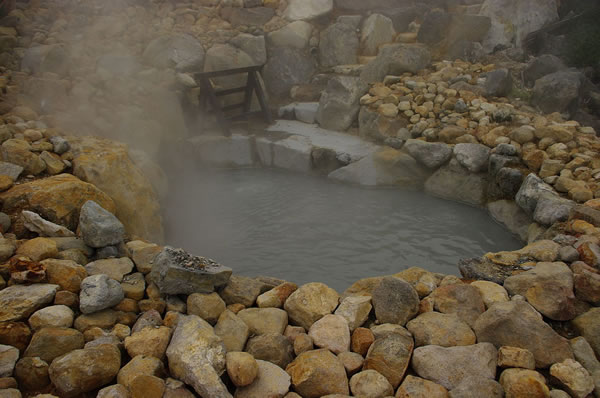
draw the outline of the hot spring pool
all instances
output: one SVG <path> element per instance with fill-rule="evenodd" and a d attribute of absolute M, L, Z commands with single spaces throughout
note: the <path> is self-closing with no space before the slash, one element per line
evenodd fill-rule
<path fill-rule="evenodd" d="M 400 189 L 367 188 L 336 183 L 324 178 L 271 169 L 236 169 L 199 172 L 170 177 L 170 191 L 165 213 L 167 243 L 172 246 L 181 247 L 193 254 L 208 257 L 232 268 L 236 274 L 252 276 L 264 275 L 280 278 L 300 284 L 319 281 L 341 292 L 360 278 L 396 273 L 413 265 L 436 272 L 458 275 L 457 262 L 462 258 L 478 256 L 490 251 L 515 250 L 523 246 L 516 238 L 490 218 L 485 210 L 428 196 L 423 192 Z"/>

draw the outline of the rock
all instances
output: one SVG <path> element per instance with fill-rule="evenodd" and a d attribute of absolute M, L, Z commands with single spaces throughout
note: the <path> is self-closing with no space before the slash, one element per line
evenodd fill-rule
<path fill-rule="evenodd" d="M 369 16 L 363 21 L 361 31 L 361 40 L 362 54 L 368 56 L 377 55 L 379 46 L 383 44 L 393 42 L 396 33 L 391 19 L 381 14 L 374 13 Z"/>
<path fill-rule="evenodd" d="M 84 241 L 89 247 L 98 248 L 118 244 L 123 241 L 125 230 L 123 225 L 113 214 L 102 207 L 97 203 L 91 200 L 84 203 L 81 209 L 79 219 L 79 227 Z"/>
<path fill-rule="evenodd" d="M 379 322 L 384 323 L 394 323 L 404 325 L 418 313 L 419 298 L 417 293 L 411 285 L 402 279 L 393 277 L 386 277 L 381 280 L 379 285 L 373 289 L 372 300 L 375 314 Z"/>
<path fill-rule="evenodd" d="M 287 312 L 291 323 L 304 327 L 307 331 L 312 324 L 327 314 L 331 314 L 338 304 L 339 296 L 336 291 L 321 283 L 316 282 L 303 285 L 290 295 L 284 304 L 284 308 Z"/>
<path fill-rule="evenodd" d="M 370 329 L 359 327 L 353 331 L 351 338 L 351 348 L 352 352 L 358 353 L 362 356 L 366 356 L 369 348 L 373 343 L 375 339 L 373 333 Z"/>
<path fill-rule="evenodd" d="M 299 355 L 304 352 L 309 351 L 314 349 L 313 339 L 306 334 L 302 333 L 293 338 L 293 347 L 295 355 Z M 290 338 L 292 337 L 287 337 Z"/>
<path fill-rule="evenodd" d="M 547 75 L 567 69 L 567 67 L 561 59 L 551 54 L 544 54 L 537 57 L 533 58 L 527 65 L 523 72 L 524 83 L 531 88 L 537 80 Z"/>
<path fill-rule="evenodd" d="M 242 387 L 251 384 L 257 377 L 259 368 L 257 362 L 252 355 L 244 352 L 228 352 L 226 356 L 226 370 L 231 380 L 236 387 Z"/>
<path fill-rule="evenodd" d="M 537 80 L 533 89 L 532 104 L 538 107 L 543 113 L 562 112 L 567 112 L 573 116 L 579 107 L 579 102 L 582 86 L 583 76 L 578 72 L 564 71 L 566 72 L 556 72 L 545 76 Z"/>
<path fill-rule="evenodd" d="M 38 357 L 27 357 L 19 360 L 16 365 L 14 372 L 14 375 L 18 382 L 18 384 L 22 390 L 29 391 L 43 388 L 49 385 L 50 383 L 48 372 L 49 365 Z"/>
<path fill-rule="evenodd" d="M 245 398 L 264 397 L 283 398 L 289 390 L 291 379 L 289 374 L 279 367 L 269 362 L 260 360 L 256 360 L 258 367 L 258 375 L 254 379 L 252 383 L 246 386 L 236 389 L 235 398 Z"/>
<path fill-rule="evenodd" d="M 487 97 L 503 97 L 507 96 L 510 92 L 513 84 L 512 77 L 510 70 L 504 68 L 491 71 L 486 74 L 485 93 Z"/>
<path fill-rule="evenodd" d="M 219 336 L 223 341 L 228 352 L 233 351 L 242 351 L 250 333 L 249 328 L 244 321 L 231 311 L 225 309 L 221 314 L 214 329 L 215 334 Z"/>
<path fill-rule="evenodd" d="M 465 398 L 479 396 L 484 397 L 482 396 L 493 398 L 500 398 L 504 397 L 504 391 L 501 385 L 496 381 L 488 378 L 476 376 L 467 376 L 453 389 L 449 393 L 449 398 Z"/>
<path fill-rule="evenodd" d="M 84 267 L 70 260 L 64 260 L 48 259 L 41 262 L 41 263 L 46 269 L 46 275 L 49 283 L 58 285 L 61 289 L 75 293 L 79 293 L 81 282 L 86 278 L 87 273 Z"/>
<path fill-rule="evenodd" d="M 345 318 L 340 315 L 327 314 L 313 324 L 308 331 L 308 335 L 312 338 L 314 345 L 320 348 L 325 348 L 336 354 L 350 350 L 350 333 L 348 323 Z"/>
<path fill-rule="evenodd" d="M 59 286 L 50 284 L 35 284 L 30 286 L 20 285 L 16 285 L 8 287 L 0 291 L 0 322 L 13 321 L 24 319 L 28 317 L 34 312 L 42 307 L 51 303 Z"/>
<path fill-rule="evenodd" d="M 24 256 L 35 262 L 38 262 L 45 259 L 55 257 L 57 256 L 58 252 L 57 246 L 55 242 L 47 238 L 35 238 L 30 240 L 26 241 L 17 248 L 16 255 L 20 256 Z"/>
<path fill-rule="evenodd" d="M 228 281 L 232 271 L 227 267 L 218 264 L 209 259 L 190 255 L 182 249 L 177 249 L 167 246 L 153 259 L 154 264 L 151 274 L 151 278 L 163 294 L 178 294 L 209 293 L 213 292 L 216 287 L 225 285 Z"/>
<path fill-rule="evenodd" d="M 157 196 L 150 182 L 130 158 L 126 145 L 91 137 L 68 138 L 74 155 L 73 164 L 73 173 L 82 180 L 92 184 L 111 197 L 117 207 L 111 207 L 95 198 L 91 197 L 86 200 L 94 200 L 103 208 L 112 213 L 122 222 L 128 235 L 139 237 L 160 244 L 164 240 L 160 206 Z M 47 217 L 42 213 L 38 214 L 56 223 L 52 218 Z M 62 224 L 70 229 L 75 230 L 66 224 Z"/>
<path fill-rule="evenodd" d="M 242 25 L 249 26 L 264 26 L 274 15 L 274 11 L 272 8 L 264 7 L 242 8 L 238 7 L 225 7 L 221 9 L 221 17 L 228 21 L 234 26 L 238 26 Z"/>
<path fill-rule="evenodd" d="M 322 67 L 332 67 L 338 65 L 351 65 L 357 63 L 357 57 L 359 50 L 359 40 L 356 33 L 356 28 L 349 24 L 341 22 L 337 22 L 330 25 L 320 33 L 319 48 L 319 62 Z"/>
<path fill-rule="evenodd" d="M 471 283 L 471 286 L 474 286 L 479 289 L 480 293 L 485 305 L 486 309 L 490 308 L 494 303 L 499 302 L 505 302 L 509 301 L 508 293 L 504 287 L 500 285 L 493 282 L 487 281 L 476 281 Z"/>
<path fill-rule="evenodd" d="M 476 320 L 473 329 L 479 342 L 492 342 L 496 347 L 511 346 L 527 349 L 534 354 L 537 368 L 545 368 L 556 362 L 560 362 L 565 359 L 572 359 L 572 353 L 567 340 L 560 336 L 547 324 L 542 320 L 540 315 L 528 303 L 521 301 L 512 301 L 503 303 L 496 303 Z"/>
<path fill-rule="evenodd" d="M 580 261 L 576 261 L 570 266 L 573 273 L 573 281 L 576 297 L 581 300 L 594 304 L 600 303 L 600 273 L 594 268 Z"/>
<path fill-rule="evenodd" d="M 218 294 L 213 292 L 213 293 L 204 294 L 200 293 L 194 293 L 188 296 L 187 303 L 187 313 L 191 315 L 196 315 L 203 319 L 212 325 L 214 325 L 223 311 L 225 311 L 226 305 L 225 303 Z"/>
<path fill-rule="evenodd" d="M 433 345 L 416 348 L 413 354 L 412 363 L 412 367 L 419 376 L 433 381 L 441 385 L 450 390 L 458 386 L 461 381 L 467 376 L 477 376 L 485 378 L 494 379 L 496 374 L 496 364 L 497 352 L 494 346 L 489 343 L 480 343 L 475 345 L 451 347 L 446 348 Z"/>
<path fill-rule="evenodd" d="M 443 143 L 431 143 L 419 140 L 409 139 L 404 145 L 404 147 L 412 157 L 416 159 L 421 164 L 431 169 L 437 169 L 448 161 L 452 155 L 452 149 L 447 145 Z"/>
<path fill-rule="evenodd" d="M 470 173 L 461 166 L 452 160 L 449 164 L 438 169 L 425 183 L 425 190 L 429 193 L 442 198 L 463 202 L 477 206 L 482 205 L 486 199 L 487 180 L 484 175 Z"/>
<path fill-rule="evenodd" d="M 442 386 L 431 381 L 410 375 L 408 374 L 398 389 L 395 396 L 397 398 L 423 398 L 427 397 L 434 398 L 444 398 L 448 397 L 448 391 Z"/>
<path fill-rule="evenodd" d="M 25 210 L 22 213 L 22 217 L 24 221 L 24 226 L 29 230 L 36 233 L 40 236 L 45 237 L 67 237 L 76 236 L 73 232 L 62 226 L 43 219 L 38 214 Z"/>
<path fill-rule="evenodd" d="M 477 318 L 485 311 L 485 306 L 479 289 L 473 286 L 464 284 L 455 284 L 442 286 L 435 290 L 431 296 L 434 301 L 435 309 L 440 312 L 448 314 L 453 313 L 460 319 L 472 327 Z"/>
<path fill-rule="evenodd" d="M 243 304 L 245 307 L 249 307 L 253 306 L 258 296 L 262 293 L 263 283 L 252 278 L 235 275 L 231 275 L 227 284 L 220 293 L 224 301 L 229 305 L 237 303 Z"/>
<path fill-rule="evenodd" d="M 25 323 L 21 322 L 2 322 L 0 325 L 0 344 L 12 346 L 18 348 L 21 353 L 26 349 L 30 341 L 32 334 L 31 330 Z"/>
<path fill-rule="evenodd" d="M 147 327 L 129 336 L 124 339 L 124 346 L 131 358 L 139 355 L 152 356 L 163 360 L 171 335 L 171 329 L 167 327 L 162 326 L 158 327 Z"/>
<path fill-rule="evenodd" d="M 585 338 L 596 353 L 598 356 L 600 352 L 600 324 L 599 320 L 600 310 L 599 308 L 593 308 L 574 319 L 572 323 L 576 330 Z M 557 360 L 553 362 L 561 362 Z M 567 357 L 562 359 L 568 359 Z"/>
<path fill-rule="evenodd" d="M 539 197 L 537 205 L 533 215 L 535 221 L 542 225 L 550 226 L 557 222 L 563 222 L 567 220 L 572 209 L 576 204 L 576 202 L 553 195 L 544 194 Z"/>
<path fill-rule="evenodd" d="M 305 49 L 308 46 L 313 28 L 310 23 L 303 21 L 295 21 L 284 26 L 280 29 L 268 33 L 267 38 L 267 44 L 271 47 L 282 47 L 293 48 L 301 50 Z"/>
<path fill-rule="evenodd" d="M 570 359 L 566 359 L 564 362 L 554 364 L 550 368 L 550 374 L 561 382 L 573 397 L 582 398 L 586 398 L 595 388 L 594 381 L 589 373 L 580 363 Z"/>
<path fill-rule="evenodd" d="M 322 128 L 337 131 L 345 131 L 354 123 L 360 109 L 359 100 L 364 93 L 366 86 L 362 85 L 357 77 L 347 76 L 338 76 L 329 80 L 326 87 L 321 96 L 316 120 Z"/>
<path fill-rule="evenodd" d="M 45 162 L 36 154 L 31 151 L 31 146 L 27 141 L 16 139 L 9 139 L 4 141 L 0 147 L 0 154 L 3 160 L 7 162 L 16 164 L 23 167 L 25 173 L 30 174 L 37 175 L 43 172 L 46 168 Z"/>
<path fill-rule="evenodd" d="M 407 329 L 413 334 L 416 346 L 437 345 L 445 347 L 469 345 L 475 344 L 476 340 L 475 335 L 469 326 L 458 318 L 455 314 L 443 314 L 435 312 L 427 312 L 420 315 L 407 323 Z"/>
<path fill-rule="evenodd" d="M 393 333 L 385 337 L 377 337 L 369 349 L 363 366 L 363 370 L 373 369 L 384 375 L 393 387 L 397 388 L 405 374 L 409 364 L 411 355 L 413 353 L 414 343 L 411 336 Z"/>
<path fill-rule="evenodd" d="M 289 95 L 290 89 L 295 85 L 310 83 L 309 82 L 315 71 L 315 63 L 313 59 L 303 51 L 291 48 L 277 47 L 270 52 L 268 61 L 263 70 L 262 76 L 269 93 L 276 97 L 285 97 Z"/>
<path fill-rule="evenodd" d="M 398 76 L 405 72 L 416 73 L 420 70 L 425 68 L 431 63 L 431 55 L 429 51 L 425 46 L 405 44 L 395 44 L 383 47 L 376 58 L 367 64 L 361 73 L 360 78 L 362 82 L 369 83 L 382 82 L 385 76 L 390 75 Z"/>
<path fill-rule="evenodd" d="M 85 314 L 90 314 L 116 305 L 124 299 L 124 294 L 120 284 L 116 281 L 103 274 L 97 274 L 99 275 L 89 276 L 83 280 L 81 285 L 80 300 L 80 309 Z"/>
<path fill-rule="evenodd" d="M 19 177 L 23 171 L 23 167 L 12 163 L 0 161 L 0 175 L 5 175 L 9 177 L 14 181 L 16 181 Z"/>
<path fill-rule="evenodd" d="M 257 297 L 256 302 L 257 306 L 261 308 L 281 308 L 291 293 L 293 293 L 298 287 L 295 283 L 285 282 L 273 288 L 262 294 Z"/>
<path fill-rule="evenodd" d="M 204 64 L 205 52 L 201 43 L 192 36 L 184 33 L 176 33 L 157 37 L 148 44 L 143 53 L 143 58 L 144 62 L 161 69 L 174 68 L 180 71 L 198 71 L 202 70 Z"/>
<path fill-rule="evenodd" d="M 154 376 L 144 375 L 140 375 L 134 379 L 130 385 L 130 390 L 132 398 L 162 398 L 165 388 L 165 382 L 161 379 Z"/>
<path fill-rule="evenodd" d="M 72 326 L 74 318 L 74 313 L 70 308 L 64 305 L 55 305 L 53 306 L 45 307 L 33 313 L 29 319 L 29 323 L 33 330 L 38 330 L 45 327 L 64 327 L 68 328 Z"/>
<path fill-rule="evenodd" d="M 287 7 L 284 12 L 284 17 L 290 21 L 305 20 L 312 20 L 329 14 L 333 8 L 333 0 L 290 0 Z"/>
<path fill-rule="evenodd" d="M 141 375 L 150 375 L 160 377 L 165 377 L 165 371 L 163 363 L 157 358 L 153 357 L 137 356 L 130 360 L 118 373 L 117 380 L 119 384 L 129 388 L 135 378 Z"/>
<path fill-rule="evenodd" d="M 83 348 L 84 344 L 84 337 L 79 331 L 72 329 L 60 327 L 45 327 L 35 333 L 34 334 L 30 343 L 23 355 L 27 357 L 38 357 L 49 364 L 56 358 L 62 355 L 70 352 L 74 350 Z"/>
<path fill-rule="evenodd" d="M 296 391 L 303 397 L 310 398 L 316 398 L 325 396 L 329 394 L 349 394 L 348 381 L 345 370 L 342 364 L 335 355 L 325 349 L 320 349 L 302 353 L 291 363 L 287 366 L 286 371 L 291 377 L 291 383 Z"/>
<path fill-rule="evenodd" d="M 104 274 L 113 279 L 119 282 L 123 281 L 124 276 L 132 272 L 134 265 L 132 261 L 127 257 L 120 258 L 103 259 L 88 263 L 85 267 L 88 275 L 93 275 Z"/>
<path fill-rule="evenodd" d="M 121 284 L 125 297 L 134 300 L 142 300 L 144 297 L 146 285 L 144 280 L 143 273 L 136 273 L 124 276 Z"/>
<path fill-rule="evenodd" d="M 112 345 L 102 345 L 94 348 L 75 350 L 54 360 L 50 366 L 49 371 L 49 375 L 52 382 L 63 397 L 70 397 L 94 390 L 107 384 L 116 376 L 119 371 L 121 363 L 121 355 L 119 349 Z"/>
<path fill-rule="evenodd" d="M 200 318 L 193 315 L 184 316 L 180 314 L 178 322 L 167 350 L 169 369 L 172 376 L 193 387 L 196 392 L 201 396 L 220 398 L 227 398 L 231 397 L 220 378 L 225 369 L 225 360 L 226 348 L 222 341 L 214 332 L 211 326 Z"/>
<path fill-rule="evenodd" d="M 524 210 L 529 214 L 533 215 L 539 200 L 541 196 L 546 194 L 555 195 L 553 188 L 547 184 L 544 183 L 539 177 L 532 173 L 527 176 L 524 181 L 515 198 L 515 202 Z"/>
<path fill-rule="evenodd" d="M 545 383 L 545 378 L 539 373 L 533 370 L 513 368 L 504 370 L 500 376 L 499 381 L 505 392 L 506 396 L 515 397 L 526 395 L 533 397 L 550 397 L 550 392 Z"/>
<path fill-rule="evenodd" d="M 557 6 L 555 2 L 548 0 L 542 0 L 534 4 L 530 3 L 525 4 L 521 2 L 513 0 L 485 0 L 482 5 L 479 14 L 491 18 L 491 26 L 482 44 L 487 52 L 491 52 L 497 46 L 509 46 L 513 43 L 519 48 L 528 34 L 539 29 L 548 23 L 558 20 Z"/>
<path fill-rule="evenodd" d="M 0 397 L 3 398 L 21 398 L 22 396 L 20 391 L 14 388 L 9 388 L 1 390 L 0 391 Z M 51 398 L 49 397 L 43 397 L 46 398 Z"/>
<path fill-rule="evenodd" d="M 261 335 L 250 338 L 246 344 L 245 351 L 252 355 L 254 358 L 268 361 L 284 369 L 294 358 L 294 350 L 291 340 L 280 334 L 263 334 Z"/>
<path fill-rule="evenodd" d="M 386 145 L 398 149 L 402 148 L 404 141 L 403 139 L 408 138 L 409 132 L 405 129 L 407 122 L 405 119 L 386 116 L 383 108 L 385 106 L 390 110 L 395 109 L 390 107 L 391 104 L 382 104 L 382 106 L 373 111 L 368 107 L 361 107 L 358 116 L 359 132 L 359 136 L 366 139 L 384 143 Z M 398 112 L 398 107 L 391 113 Z M 403 130 L 407 133 L 402 134 Z"/>
<path fill-rule="evenodd" d="M 160 314 L 155 309 L 142 313 L 133 326 L 131 330 L 132 334 L 140 331 L 147 327 L 155 328 L 163 325 L 163 321 Z"/>
<path fill-rule="evenodd" d="M 283 334 L 284 331 L 288 323 L 288 315 L 284 310 L 273 308 L 248 308 L 238 312 L 237 316 L 249 327 L 250 333 L 254 335 L 271 334 Z"/>
<path fill-rule="evenodd" d="M 126 247 L 129 253 L 129 256 L 135 264 L 137 270 L 143 274 L 147 274 L 151 272 L 154 257 L 163 249 L 155 244 L 148 243 L 141 241 L 131 241 L 126 243 Z"/>
<path fill-rule="evenodd" d="M 504 283 L 504 286 L 511 295 L 518 294 L 524 296 L 531 305 L 544 315 L 555 320 L 570 320 L 574 318 L 577 313 L 576 308 L 576 300 L 573 291 L 573 276 L 568 266 L 561 262 L 547 263 L 549 262 L 539 262 L 533 269 L 507 278 Z"/>
<path fill-rule="evenodd" d="M 535 359 L 532 353 L 528 350 L 516 347 L 503 346 L 498 349 L 498 366 L 501 367 L 508 368 L 515 367 L 529 369 L 535 369 Z"/>
<path fill-rule="evenodd" d="M 364 324 L 368 317 L 372 308 L 371 302 L 371 298 L 367 296 L 357 296 L 355 297 L 347 297 L 343 299 L 334 313 L 343 317 L 346 319 L 351 333 L 357 328 Z"/>
<path fill-rule="evenodd" d="M 19 358 L 19 350 L 11 346 L 4 345 L 0 345 L 0 377 L 12 377 L 15 366 Z"/>
<path fill-rule="evenodd" d="M 20 214 L 24 210 L 29 210 L 54 223 L 64 226 L 70 230 L 75 230 L 79 221 L 79 213 L 83 204 L 89 200 L 93 200 L 110 211 L 115 211 L 115 206 L 113 200 L 93 185 L 83 182 L 73 175 L 66 174 L 59 175 L 33 181 L 14 186 L 6 192 L 0 193 L 0 199 L 4 202 L 3 211 L 12 215 Z"/>
<path fill-rule="evenodd" d="M 353 375 L 349 382 L 351 393 L 355 396 L 375 398 L 382 398 L 393 395 L 394 389 L 385 377 L 376 371 L 374 370 L 366 370 Z"/>
<path fill-rule="evenodd" d="M 265 40 L 264 36 L 255 36 L 250 34 L 242 33 L 231 39 L 230 44 L 232 44 L 248 54 L 256 65 L 263 65 L 267 60 L 267 54 L 266 49 Z"/>

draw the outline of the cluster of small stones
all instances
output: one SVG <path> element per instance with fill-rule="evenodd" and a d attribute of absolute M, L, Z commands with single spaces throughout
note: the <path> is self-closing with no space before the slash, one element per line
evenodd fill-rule
<path fill-rule="evenodd" d="M 374 84 L 360 100 L 360 104 L 387 118 L 400 120 L 406 127 L 390 138 L 400 139 L 415 138 L 432 142 L 442 142 L 452 145 L 462 143 L 480 143 L 493 149 L 508 143 L 521 161 L 510 166 L 521 171 L 523 177 L 534 172 L 558 192 L 579 203 L 600 197 L 600 142 L 593 128 L 582 126 L 576 121 L 565 120 L 557 113 L 543 116 L 527 105 L 513 105 L 504 97 L 486 98 L 486 78 L 479 78 L 480 74 L 488 73 L 487 80 L 492 80 L 488 72 L 504 74 L 504 79 L 510 79 L 509 71 L 495 68 L 493 64 L 485 65 L 456 61 L 434 63 L 431 70 L 422 70 L 416 75 L 408 73 L 401 76 L 387 76 L 384 82 Z M 402 141 L 394 145 L 400 148 Z"/>

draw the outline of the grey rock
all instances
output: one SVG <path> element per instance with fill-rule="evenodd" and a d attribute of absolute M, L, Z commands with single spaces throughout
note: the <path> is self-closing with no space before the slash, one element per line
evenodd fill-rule
<path fill-rule="evenodd" d="M 449 398 L 470 398 L 479 397 L 500 398 L 504 398 L 504 391 L 501 385 L 496 381 L 488 378 L 476 376 L 468 376 L 463 378 L 461 382 L 457 384 L 455 388 L 449 391 Z"/>
<path fill-rule="evenodd" d="M 13 163 L 5 162 L 0 161 L 0 175 L 6 175 L 13 179 L 15 181 L 16 181 L 23 171 L 23 167 L 20 166 Z"/>
<path fill-rule="evenodd" d="M 288 393 L 291 382 L 291 379 L 289 374 L 279 367 L 267 361 L 257 360 L 258 368 L 258 375 L 251 384 L 243 387 L 238 387 L 235 394 L 235 398 L 273 397 L 282 397 Z"/>
<path fill-rule="evenodd" d="M 230 40 L 230 44 L 232 44 L 240 49 L 250 56 L 256 65 L 260 65 L 264 64 L 267 60 L 267 54 L 264 36 L 258 36 L 242 33 Z"/>
<path fill-rule="evenodd" d="M 535 174 L 531 173 L 525 179 L 521 187 L 515 196 L 515 200 L 518 205 L 529 214 L 533 215 L 541 195 L 544 194 L 556 195 L 552 187 L 544 182 Z"/>
<path fill-rule="evenodd" d="M 523 72 L 523 77 L 526 85 L 530 86 L 530 87 L 534 85 L 535 81 L 547 75 L 567 69 L 567 67 L 561 59 L 554 55 L 549 54 L 545 54 L 531 60 Z"/>
<path fill-rule="evenodd" d="M 66 152 L 70 149 L 70 145 L 68 141 L 64 138 L 59 136 L 54 136 L 49 139 L 50 141 L 53 145 L 53 152 L 60 155 Z"/>
<path fill-rule="evenodd" d="M 419 298 L 417 293 L 409 283 L 399 278 L 393 277 L 386 277 L 381 280 L 378 286 L 373 289 L 372 296 L 373 305 L 376 317 L 380 323 L 392 323 L 404 325 L 417 314 L 419 305 Z"/>
<path fill-rule="evenodd" d="M 251 307 L 256 302 L 256 298 L 262 293 L 265 288 L 265 284 L 252 278 L 243 276 L 233 275 L 229 278 L 227 285 L 223 289 L 220 294 L 227 305 L 238 303 L 242 304 L 246 307 Z"/>
<path fill-rule="evenodd" d="M 496 374 L 496 370 L 497 350 L 491 343 L 480 343 L 474 345 L 466 346 L 448 347 L 448 348 L 432 345 L 416 348 L 414 351 L 411 363 L 412 367 L 419 376 L 437 383 L 450 390 L 460 385 L 466 376 L 477 376 L 493 380 Z"/>
<path fill-rule="evenodd" d="M 413 3 L 412 1 L 404 0 L 372 0 L 368 2 L 365 2 L 361 0 L 335 0 L 335 6 L 340 9 L 350 11 L 365 11 L 375 9 L 384 9 L 396 7 L 400 7 L 412 5 Z"/>
<path fill-rule="evenodd" d="M 179 294 L 208 293 L 213 292 L 215 288 L 227 284 L 232 272 L 230 268 L 220 265 L 209 259 L 203 257 L 193 256 L 181 249 L 177 249 L 167 246 L 154 258 L 154 265 L 151 272 L 151 279 L 156 283 L 162 294 Z"/>
<path fill-rule="evenodd" d="M 93 201 L 87 201 L 81 208 L 79 220 L 79 226 L 83 240 L 88 246 L 96 248 L 117 244 L 123 241 L 125 233 L 125 229 L 122 223 L 112 214 Z"/>
<path fill-rule="evenodd" d="M 455 104 L 454 107 L 455 112 L 462 113 L 468 111 L 468 107 L 467 105 L 461 97 Z"/>
<path fill-rule="evenodd" d="M 429 193 L 443 198 L 466 203 L 478 206 L 484 204 L 486 197 L 486 191 L 488 182 L 485 174 L 474 174 L 469 172 L 452 159 L 449 164 L 438 169 L 425 183 L 425 190 Z"/>
<path fill-rule="evenodd" d="M 578 109 L 583 86 L 584 77 L 580 72 L 560 71 L 544 76 L 536 81 L 533 89 L 532 104 L 538 107 L 542 112 L 547 114 L 555 112 L 567 113 L 571 116 L 575 114 Z"/>
<path fill-rule="evenodd" d="M 292 21 L 301 20 L 310 20 L 325 16 L 333 10 L 333 0 L 312 1 L 300 0 L 290 0 L 287 7 L 284 12 L 285 18 Z"/>
<path fill-rule="evenodd" d="M 329 26 L 320 33 L 319 50 L 319 61 L 322 67 L 330 67 L 338 65 L 356 64 L 359 47 L 359 40 L 356 32 L 356 28 L 346 23 L 337 22 Z"/>
<path fill-rule="evenodd" d="M 576 204 L 575 202 L 552 194 L 542 194 L 539 198 L 533 216 L 535 221 L 542 225 L 550 226 L 557 222 L 563 222 L 568 220 L 571 211 Z"/>
<path fill-rule="evenodd" d="M 428 49 L 424 46 L 419 45 L 395 44 L 382 48 L 376 58 L 367 64 L 361 73 L 360 78 L 365 83 L 381 82 L 386 75 L 400 75 L 405 72 L 416 73 L 420 70 L 425 68 L 431 63 L 431 55 Z"/>
<path fill-rule="evenodd" d="M 308 83 L 316 70 L 315 62 L 313 58 L 302 51 L 290 48 L 275 48 L 270 52 L 268 61 L 263 70 L 263 76 L 267 90 L 273 95 L 277 97 L 281 97 L 288 96 L 291 86 Z"/>
<path fill-rule="evenodd" d="M 286 25 L 280 29 L 270 32 L 267 36 L 267 43 L 269 47 L 282 47 L 293 48 L 301 50 L 306 49 L 308 46 L 313 28 L 310 23 L 303 21 L 295 21 Z M 323 38 L 323 34 L 321 34 L 321 38 L 320 45 L 322 45 Z"/>
<path fill-rule="evenodd" d="M 22 210 L 22 218 L 24 222 L 24 226 L 29 230 L 36 233 L 40 236 L 45 237 L 73 237 L 75 234 L 63 226 L 53 223 L 44 219 L 36 213 L 26 210 Z M 5 232 L 8 229 L 4 229 Z"/>
<path fill-rule="evenodd" d="M 513 82 L 511 72 L 507 69 L 503 68 L 491 71 L 486 74 L 485 90 L 486 96 L 491 97 L 503 97 L 508 95 L 511 91 Z"/>
<path fill-rule="evenodd" d="M 404 147 L 412 157 L 413 157 L 421 164 L 431 169 L 437 169 L 448 161 L 452 155 L 452 149 L 447 145 L 443 143 L 431 143 L 420 140 L 410 139 L 405 142 Z"/>
<path fill-rule="evenodd" d="M 392 42 L 396 33 L 393 26 L 392 20 L 389 18 L 380 14 L 374 13 L 365 19 L 362 25 L 361 34 L 361 44 L 363 51 L 361 52 L 365 55 L 377 55 L 379 46 L 386 43 Z"/>
<path fill-rule="evenodd" d="M 520 162 L 518 156 L 510 156 L 493 153 L 489 157 L 488 170 L 490 175 L 496 176 L 500 169 L 519 165 Z"/>
<path fill-rule="evenodd" d="M 90 314 L 116 305 L 123 300 L 124 296 L 120 283 L 103 274 L 86 277 L 81 283 L 80 300 L 80 311 L 85 314 Z"/>
<path fill-rule="evenodd" d="M 503 196 L 509 198 L 513 198 L 519 190 L 522 184 L 523 180 L 523 175 L 520 170 L 508 167 L 503 167 L 496 173 L 495 178 L 496 183 L 501 192 Z"/>
<path fill-rule="evenodd" d="M 151 41 L 145 49 L 143 53 L 143 58 L 146 63 L 158 68 L 174 68 L 180 71 L 202 71 L 204 60 L 205 52 L 201 43 L 191 35 L 182 33 L 171 34 L 158 37 Z"/>
<path fill-rule="evenodd" d="M 321 96 L 316 119 L 322 128 L 338 131 L 344 131 L 348 129 L 356 119 L 360 108 L 359 100 L 366 90 L 366 86 L 362 84 L 358 77 L 344 76 L 337 76 L 328 81 L 327 87 Z"/>
<path fill-rule="evenodd" d="M 436 9 L 428 13 L 422 23 L 418 33 L 417 40 L 422 43 L 430 45 L 434 45 L 447 38 L 452 22 L 452 15 L 440 9 Z"/>
<path fill-rule="evenodd" d="M 495 220 L 506 227 L 512 233 L 520 237 L 523 242 L 527 241 L 528 228 L 532 221 L 531 217 L 524 212 L 514 201 L 504 200 L 497 201 L 488 203 L 487 207 L 490 214 Z"/>
<path fill-rule="evenodd" d="M 15 366 L 19 358 L 19 351 L 17 348 L 7 345 L 0 345 L 0 377 L 12 377 Z"/>
<path fill-rule="evenodd" d="M 471 172 L 476 173 L 483 172 L 487 170 L 490 153 L 490 148 L 482 144 L 468 143 L 459 143 L 454 146 L 453 152 L 456 159 L 459 163 L 461 165 Z"/>
<path fill-rule="evenodd" d="M 284 369 L 294 358 L 294 350 L 292 342 L 289 338 L 280 334 L 263 334 L 261 335 L 250 338 L 246 344 L 245 351 L 251 354 L 256 359 L 268 361 Z"/>
<path fill-rule="evenodd" d="M 9 214 L 8 216 L 6 213 L 0 212 L 0 226 L 2 227 L 2 231 L 4 232 L 8 231 L 12 224 Z"/>
<path fill-rule="evenodd" d="M 444 43 L 454 43 L 460 41 L 478 42 L 482 40 L 490 28 L 491 24 L 490 18 L 484 16 L 465 14 L 451 14 L 439 9 L 435 9 L 427 13 L 419 30 L 417 40 L 428 45 L 434 45 Z"/>

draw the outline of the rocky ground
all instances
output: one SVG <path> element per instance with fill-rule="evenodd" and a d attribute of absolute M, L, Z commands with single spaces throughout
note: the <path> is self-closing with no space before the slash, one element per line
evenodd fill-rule
<path fill-rule="evenodd" d="M 33 1 L 22 3 L 0 22 L 1 102 L 0 161 L 0 397 L 327 397 L 600 397 L 600 142 L 593 127 L 598 93 L 587 70 L 569 69 L 556 54 L 527 59 L 519 44 L 528 33 L 557 18 L 555 2 L 541 1 L 530 9 L 529 2 L 485 1 L 403 3 L 379 0 L 376 6 L 360 1 L 265 1 L 125 2 Z M 311 130 L 302 141 L 290 136 L 278 143 L 248 136 L 232 138 L 264 154 L 286 153 L 290 161 L 260 159 L 266 165 L 294 168 L 300 158 L 305 172 L 321 166 L 334 179 L 363 183 L 366 175 L 377 183 L 419 182 L 428 192 L 483 206 L 529 243 L 518 251 L 492 253 L 460 263 L 461 277 L 439 275 L 414 266 L 391 276 L 362 279 L 340 293 L 318 282 L 301 285 L 268 277 L 241 277 L 216 262 L 164 245 L 159 199 L 168 192 L 162 171 L 151 159 L 165 143 L 185 135 L 186 118 L 178 103 L 198 92 L 189 72 L 200 66 L 208 70 L 266 62 L 264 79 L 273 101 L 297 100 L 281 109 L 281 116 L 359 135 L 351 140 Z M 517 47 L 487 56 L 498 45 Z M 123 139 L 139 151 L 105 137 Z M 501 24 L 508 17 L 514 25 L 510 31 Z M 374 141 L 361 147 L 359 139 Z"/>

